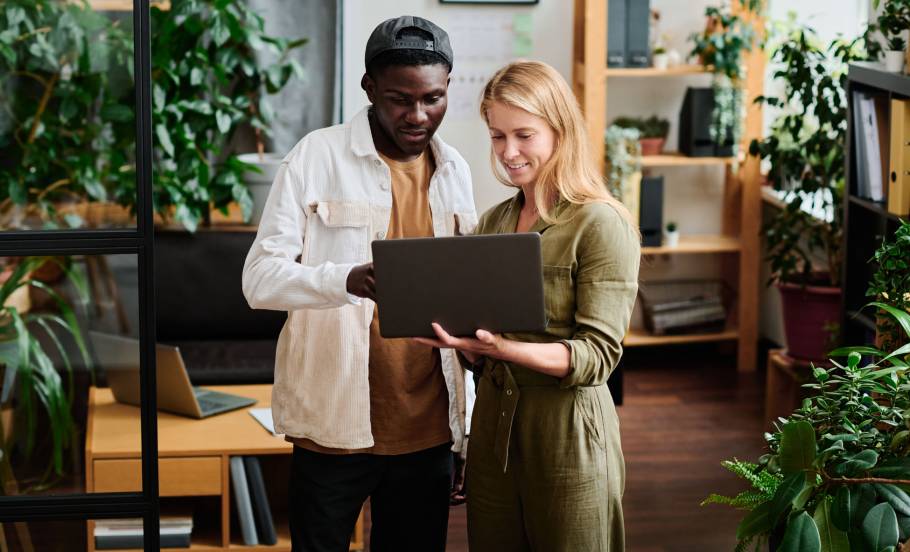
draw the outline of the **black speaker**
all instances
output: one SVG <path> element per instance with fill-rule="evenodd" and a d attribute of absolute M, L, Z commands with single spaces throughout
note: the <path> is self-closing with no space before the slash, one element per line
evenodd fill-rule
<path fill-rule="evenodd" d="M 662 176 L 644 176 L 641 181 L 639 203 L 639 223 L 642 236 L 642 246 L 659 247 L 662 242 L 663 210 L 663 201 L 664 181 Z"/>
<path fill-rule="evenodd" d="M 685 155 L 692 157 L 708 157 L 712 156 L 727 157 L 732 155 L 733 147 L 732 133 L 728 132 L 723 144 L 717 144 L 711 137 L 711 125 L 714 106 L 714 95 L 711 88 L 697 88 L 689 87 L 686 91 L 680 112 L 679 135 L 679 151 Z"/>

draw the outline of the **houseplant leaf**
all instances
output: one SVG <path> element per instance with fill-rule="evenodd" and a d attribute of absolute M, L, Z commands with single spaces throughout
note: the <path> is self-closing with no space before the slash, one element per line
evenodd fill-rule
<path fill-rule="evenodd" d="M 781 470 L 786 474 L 803 471 L 811 468 L 817 452 L 817 448 L 815 432 L 811 424 L 805 421 L 797 421 L 784 424 L 779 452 Z"/>
<path fill-rule="evenodd" d="M 899 535 L 897 519 L 896 515 L 892 507 L 887 503 L 880 503 L 871 509 L 863 521 L 862 526 L 863 534 L 866 545 L 869 549 L 877 552 L 890 546 L 897 546 Z"/>
<path fill-rule="evenodd" d="M 803 472 L 794 472 L 787 476 L 778 488 L 771 502 L 771 517 L 772 525 L 776 524 L 782 514 L 784 514 L 792 504 L 793 500 L 800 494 L 806 484 Z"/>
<path fill-rule="evenodd" d="M 910 497 L 905 491 L 894 485 L 890 484 L 879 484 L 877 483 L 872 485 L 877 492 L 878 496 L 883 499 L 892 506 L 896 513 L 910 517 Z"/>
<path fill-rule="evenodd" d="M 854 454 L 845 456 L 844 461 L 836 465 L 834 469 L 834 474 L 842 476 L 849 476 L 859 471 L 872 469 L 878 461 L 878 454 L 875 450 L 867 449 Z"/>
<path fill-rule="evenodd" d="M 765 502 L 758 506 L 745 516 L 738 526 L 736 536 L 739 541 L 753 536 L 770 532 L 773 526 L 773 521 L 771 515 L 771 502 Z"/>
<path fill-rule="evenodd" d="M 833 500 L 829 497 L 820 502 L 816 508 L 813 518 L 817 527 L 820 537 L 820 548 L 821 552 L 850 552 L 850 544 L 846 533 L 835 526 L 832 519 L 831 510 Z"/>
<path fill-rule="evenodd" d="M 821 552 L 821 540 L 819 532 L 814 520 L 804 511 L 791 520 L 787 528 L 780 546 L 777 552 Z"/>

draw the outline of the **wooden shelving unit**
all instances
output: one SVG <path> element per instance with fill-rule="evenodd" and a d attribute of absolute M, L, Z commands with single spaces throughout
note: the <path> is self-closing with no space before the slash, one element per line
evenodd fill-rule
<path fill-rule="evenodd" d="M 642 168 L 674 167 L 689 167 L 719 165 L 732 165 L 734 159 L 731 157 L 691 157 L 675 152 L 666 152 L 659 155 L 647 155 L 641 157 Z"/>
<path fill-rule="evenodd" d="M 758 160 L 745 156 L 734 173 L 732 158 L 691 158 L 673 153 L 643 158 L 644 168 L 693 167 L 716 165 L 723 167 L 724 181 L 722 227 L 720 236 L 683 236 L 678 247 L 643 247 L 644 255 L 671 254 L 726 254 L 722 261 L 723 279 L 731 283 L 736 291 L 735 304 L 727 330 L 716 333 L 664 336 L 650 336 L 642 330 L 631 329 L 624 340 L 625 347 L 636 347 L 735 340 L 737 344 L 737 366 L 739 371 L 750 372 L 756 368 L 758 324 L 758 300 L 760 261 L 761 190 Z M 573 88 L 585 114 L 593 155 L 602 162 L 604 158 L 604 136 L 607 120 L 608 78 L 628 77 L 651 78 L 682 77 L 707 73 L 703 67 L 689 65 L 660 70 L 652 68 L 606 68 L 607 0 L 574 0 Z M 762 93 L 765 58 L 762 49 L 755 48 L 745 61 L 747 65 L 744 102 L 747 111 L 740 150 L 745 152 L 750 141 L 761 136 L 762 128 L 761 106 L 752 101 Z M 764 22 L 756 19 L 755 23 L 759 35 L 763 34 Z M 743 12 L 743 18 L 755 18 L 751 13 Z"/>
<path fill-rule="evenodd" d="M 739 337 L 739 332 L 735 329 L 726 329 L 720 332 L 686 334 L 682 335 L 652 335 L 643 330 L 635 329 L 629 331 L 624 341 L 624 347 L 635 347 L 654 346 L 693 343 L 702 343 L 728 341 L 736 341 Z"/>
<path fill-rule="evenodd" d="M 681 65 L 665 69 L 647 68 L 608 68 L 604 71 L 607 77 L 659 77 L 684 75 L 705 74 L 708 72 L 700 65 Z"/>
<path fill-rule="evenodd" d="M 892 239 L 901 222 L 910 218 L 889 212 L 885 202 L 876 202 L 858 195 L 858 163 L 856 159 L 855 130 L 852 125 L 853 115 L 853 91 L 863 91 L 879 98 L 885 110 L 882 119 L 888 127 L 884 134 L 888 142 L 880 144 L 886 167 L 891 167 L 890 129 L 891 119 L 891 100 L 910 100 L 910 76 L 886 71 L 880 63 L 858 62 L 849 65 L 847 90 L 848 110 L 847 155 L 843 234 L 845 246 L 842 268 L 843 309 L 842 316 L 843 342 L 851 345 L 870 344 L 874 342 L 876 326 L 874 309 L 862 308 L 874 298 L 866 297 L 866 291 L 876 269 L 875 263 L 869 261 L 885 239 Z"/>
<path fill-rule="evenodd" d="M 648 255 L 671 254 L 699 254 L 722 253 L 738 253 L 741 249 L 741 243 L 738 237 L 719 235 L 689 235 L 680 237 L 679 245 L 672 247 L 665 246 L 655 247 L 642 247 L 642 255 Z"/>

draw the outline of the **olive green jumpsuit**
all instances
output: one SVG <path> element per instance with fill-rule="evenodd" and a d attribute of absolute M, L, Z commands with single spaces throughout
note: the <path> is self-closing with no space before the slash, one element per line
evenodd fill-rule
<path fill-rule="evenodd" d="M 541 233 L 544 288 L 548 325 L 545 332 L 506 334 L 506 338 L 527 342 L 563 342 L 571 351 L 569 374 L 560 380 L 509 362 L 486 359 L 472 417 L 467 461 L 469 545 L 472 552 L 502 552 L 531 550 L 543 552 L 624 551 L 624 533 L 621 501 L 625 477 L 617 415 L 606 382 L 621 357 L 621 342 L 628 325 L 637 292 L 640 246 L 638 233 L 612 206 L 602 203 L 575 205 L 562 200 L 551 210 L 557 221 L 556 225 L 539 220 L 530 230 Z M 492 208 L 482 216 L 475 234 L 514 233 L 524 196 L 521 191 L 515 197 Z"/>

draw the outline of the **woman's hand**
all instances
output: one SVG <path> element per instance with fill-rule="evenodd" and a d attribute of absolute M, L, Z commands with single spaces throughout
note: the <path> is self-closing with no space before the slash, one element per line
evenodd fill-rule
<path fill-rule="evenodd" d="M 479 356 L 486 356 L 500 359 L 504 359 L 504 355 L 511 341 L 485 330 L 477 330 L 474 338 L 462 338 L 451 336 L 438 323 L 431 323 L 437 338 L 413 338 L 418 342 L 430 346 L 440 348 L 452 348 L 460 351 L 473 363 Z"/>

